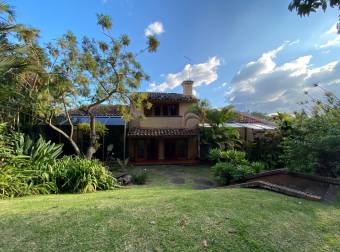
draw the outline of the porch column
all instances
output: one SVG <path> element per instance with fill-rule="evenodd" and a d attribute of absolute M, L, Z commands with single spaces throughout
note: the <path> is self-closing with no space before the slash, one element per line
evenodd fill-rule
<path fill-rule="evenodd" d="M 164 158 L 164 140 L 163 138 L 159 138 L 158 141 L 158 159 L 160 160 L 164 160 L 165 156 Z"/>
<path fill-rule="evenodd" d="M 193 152 L 195 148 L 194 143 L 193 145 L 192 137 L 188 137 L 187 140 L 187 159 L 190 160 L 192 159 Z"/>

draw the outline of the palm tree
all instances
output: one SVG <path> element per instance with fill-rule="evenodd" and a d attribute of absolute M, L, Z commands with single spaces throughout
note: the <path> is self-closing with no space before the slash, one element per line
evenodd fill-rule
<path fill-rule="evenodd" d="M 0 112 L 0 117 L 2 121 L 7 121 L 11 122 L 13 118 L 14 125 L 19 125 L 19 121 L 20 107 L 16 101 L 25 97 L 24 93 L 21 89 L 20 84 L 21 75 L 31 68 L 31 71 L 37 62 L 28 55 L 37 53 L 32 51 L 37 47 L 34 42 L 39 30 L 28 28 L 20 24 L 15 24 L 15 13 L 12 7 L 0 0 L 0 80 L 1 84 L 0 91 L 0 102 L 2 109 Z"/>
<path fill-rule="evenodd" d="M 202 100 L 201 100 L 196 104 L 195 104 L 190 107 L 189 108 L 185 114 L 185 125 L 189 119 L 197 119 L 203 126 L 204 127 L 207 122 L 207 114 L 210 109 L 210 105 L 208 100 L 204 99 Z"/>

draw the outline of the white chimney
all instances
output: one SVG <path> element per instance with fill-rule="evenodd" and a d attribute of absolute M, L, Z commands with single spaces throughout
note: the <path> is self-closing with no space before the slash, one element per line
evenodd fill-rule
<path fill-rule="evenodd" d="M 195 83 L 191 80 L 186 80 L 182 82 L 183 90 L 183 95 L 193 96 L 193 83 Z"/>

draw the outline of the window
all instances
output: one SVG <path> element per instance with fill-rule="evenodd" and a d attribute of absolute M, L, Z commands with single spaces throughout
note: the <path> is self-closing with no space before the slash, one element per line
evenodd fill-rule
<path fill-rule="evenodd" d="M 173 116 L 177 116 L 179 113 L 179 105 L 177 104 L 170 104 L 169 106 L 168 104 L 169 111 L 169 115 Z"/>
<path fill-rule="evenodd" d="M 154 111 L 154 116 L 161 116 L 161 105 L 159 104 L 154 105 L 154 109 L 153 107 Z"/>
<path fill-rule="evenodd" d="M 162 110 L 163 114 L 161 115 L 165 116 L 169 116 L 169 106 L 170 105 L 166 104 L 162 106 L 162 108 L 163 112 Z"/>
<path fill-rule="evenodd" d="M 150 108 L 152 109 L 144 109 L 144 115 L 148 117 L 149 116 L 166 116 L 164 117 L 171 116 L 178 116 L 179 114 L 179 104 L 155 104 Z"/>

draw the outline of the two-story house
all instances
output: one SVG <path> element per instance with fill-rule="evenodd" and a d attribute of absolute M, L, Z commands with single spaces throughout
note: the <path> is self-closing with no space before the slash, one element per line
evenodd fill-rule
<path fill-rule="evenodd" d="M 148 93 L 148 100 L 152 105 L 151 109 L 144 108 L 142 119 L 134 119 L 129 123 L 128 138 L 128 155 L 131 161 L 138 163 L 194 163 L 198 158 L 198 140 L 198 127 L 199 121 L 196 119 L 189 119 L 187 112 L 189 107 L 198 102 L 198 100 L 193 94 L 193 81 L 187 80 L 182 83 L 183 90 L 183 94 L 173 93 L 158 93 L 152 92 Z"/>

